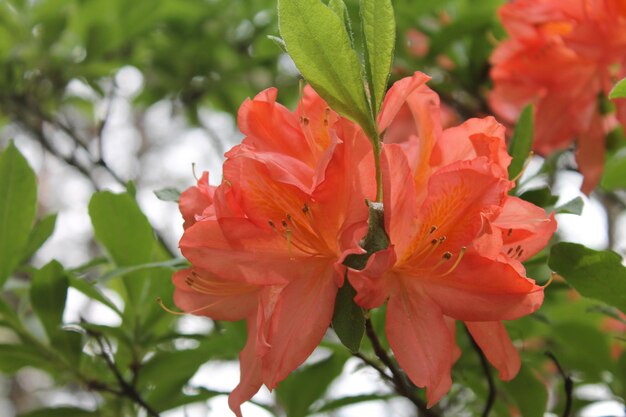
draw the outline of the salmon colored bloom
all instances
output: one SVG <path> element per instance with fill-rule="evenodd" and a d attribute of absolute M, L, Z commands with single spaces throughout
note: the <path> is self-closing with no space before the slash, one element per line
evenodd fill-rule
<path fill-rule="evenodd" d="M 604 141 L 607 132 L 615 127 L 617 120 L 626 125 L 626 99 L 615 100 L 616 114 L 605 117 L 600 113 L 599 95 L 606 96 L 616 81 L 626 76 L 626 3 L 622 0 L 517 0 L 502 6 L 499 12 L 503 24 L 511 38 L 501 43 L 493 53 L 491 75 L 495 87 L 489 96 L 490 105 L 500 118 L 514 124 L 525 104 L 532 103 L 536 104 L 535 150 L 544 155 L 556 150 L 565 149 L 576 139 L 578 168 L 584 176 L 582 190 L 588 193 L 596 186 L 601 177 L 604 158 Z"/>
<path fill-rule="evenodd" d="M 349 271 L 349 279 L 357 291 L 356 302 L 366 308 L 378 307 L 387 300 L 386 334 L 397 361 L 417 386 L 426 387 L 429 406 L 435 404 L 451 387 L 451 368 L 458 355 L 454 337 L 454 320 L 463 320 L 477 343 L 505 381 L 511 379 L 519 369 L 519 357 L 500 321 L 515 319 L 534 312 L 543 302 L 543 289 L 526 276 L 522 261 L 535 254 L 548 242 L 556 227 L 553 215 L 547 217 L 543 209 L 507 194 L 514 184 L 507 179 L 507 168 L 511 159 L 506 151 L 503 127 L 492 118 L 472 119 L 459 126 L 442 130 L 438 96 L 426 86 L 427 76 L 417 72 L 413 77 L 400 80 L 388 91 L 379 120 L 379 127 L 386 132 L 383 154 L 385 225 L 391 244 L 388 249 L 374 253 L 363 271 Z"/>
<path fill-rule="evenodd" d="M 238 124 L 245 137 L 242 144 L 229 151 L 223 169 L 223 182 L 217 187 L 209 187 L 207 174 L 181 195 L 180 209 L 185 221 L 185 231 L 180 243 L 181 252 L 192 263 L 192 268 L 177 272 L 173 279 L 175 286 L 174 303 L 185 312 L 207 316 L 217 320 L 247 320 L 248 341 L 240 355 L 241 381 L 228 400 L 231 409 L 241 417 L 240 405 L 252 397 L 263 384 L 272 389 L 307 358 L 322 339 L 331 322 L 337 290 L 343 283 L 346 268 L 341 264 L 347 254 L 362 252 L 357 243 L 366 233 L 368 213 L 364 200 L 375 196 L 374 172 L 371 145 L 357 126 L 334 113 L 312 89 L 307 88 L 299 108 L 293 113 L 276 102 L 277 89 L 268 89 L 242 105 L 238 117 Z"/>

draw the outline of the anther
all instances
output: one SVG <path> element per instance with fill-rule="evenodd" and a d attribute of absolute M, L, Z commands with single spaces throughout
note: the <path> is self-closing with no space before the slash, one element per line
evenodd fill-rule
<path fill-rule="evenodd" d="M 507 254 L 509 257 L 512 253 L 513 252 L 513 248 L 509 248 L 507 252 Z"/>
<path fill-rule="evenodd" d="M 309 120 L 306 116 L 302 116 L 300 117 L 300 121 L 303 125 L 307 126 L 309 124 Z"/>
<path fill-rule="evenodd" d="M 430 229 L 429 234 L 431 234 L 435 232 L 438 228 L 436 225 L 433 225 Z"/>
<path fill-rule="evenodd" d="M 273 229 L 276 229 L 276 227 L 273 221 L 271 220 L 268 221 L 269 226 Z"/>
<path fill-rule="evenodd" d="M 439 239 L 439 243 L 441 244 L 446 240 L 446 236 L 444 235 L 445 236 L 441 236 Z"/>
<path fill-rule="evenodd" d="M 451 252 L 448 251 L 443 254 L 442 258 L 446 260 L 450 260 L 452 257 L 453 256 Z"/>
<path fill-rule="evenodd" d="M 286 230 L 288 227 L 287 221 L 283 219 L 281 222 L 282 225 Z"/>
<path fill-rule="evenodd" d="M 305 203 L 302 209 L 303 213 L 307 214 L 309 212 L 309 208 L 307 204 Z"/>
<path fill-rule="evenodd" d="M 442 277 L 447 275 L 454 271 L 458 266 L 461 260 L 462 259 L 467 248 L 466 247 L 462 247 L 460 252 L 456 260 L 449 270 L 447 271 L 442 275 L 441 274 Z"/>
<path fill-rule="evenodd" d="M 512 235 L 513 231 L 513 229 L 511 228 L 508 229 L 507 237 L 510 237 Z"/>

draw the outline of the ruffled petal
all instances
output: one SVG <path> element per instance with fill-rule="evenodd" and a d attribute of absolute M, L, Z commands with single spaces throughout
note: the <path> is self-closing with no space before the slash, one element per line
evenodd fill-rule
<path fill-rule="evenodd" d="M 503 324 L 497 320 L 492 322 L 465 322 L 466 325 L 473 338 L 491 364 L 499 371 L 499 377 L 501 380 L 508 381 L 514 378 L 517 374 L 520 368 L 521 364 L 519 353 L 514 346 Z"/>
<path fill-rule="evenodd" d="M 513 266 L 506 262 L 502 262 L 487 258 L 468 250 L 458 265 L 452 272 L 445 276 L 417 279 L 415 284 L 423 287 L 425 292 L 440 306 L 444 314 L 459 320 L 468 321 L 488 321 L 513 320 L 529 314 L 537 310 L 543 302 L 543 288 L 537 285 L 531 280 L 525 277 Z"/>

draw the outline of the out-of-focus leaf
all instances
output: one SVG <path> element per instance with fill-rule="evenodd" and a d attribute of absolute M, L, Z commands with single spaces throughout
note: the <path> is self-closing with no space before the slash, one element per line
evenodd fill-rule
<path fill-rule="evenodd" d="M 622 257 L 613 251 L 596 251 L 579 244 L 564 242 L 552 246 L 549 262 L 549 266 L 560 275 L 583 296 L 599 300 L 626 312 L 626 268 L 622 264 Z"/>
<path fill-rule="evenodd" d="M 165 268 L 169 269 L 173 271 L 182 267 L 188 264 L 187 260 L 182 258 L 176 258 L 165 261 L 159 262 L 153 262 L 144 264 L 140 264 L 126 267 L 116 268 L 102 275 L 101 280 L 104 281 L 111 278 L 120 276 L 124 276 L 138 271 L 161 268 Z"/>
<path fill-rule="evenodd" d="M 164 188 L 159 190 L 155 190 L 154 193 L 159 200 L 169 202 L 174 202 L 178 203 L 181 193 L 180 191 L 174 188 Z"/>
<path fill-rule="evenodd" d="M 0 155 L 0 288 L 8 277 L 18 265 L 21 260 L 35 216 L 37 192 L 36 178 L 34 172 L 12 142 L 8 146 Z"/>
<path fill-rule="evenodd" d="M 334 110 L 360 124 L 370 137 L 375 137 L 377 132 L 367 104 L 364 85 L 361 75 L 361 65 L 356 52 L 352 49 L 350 37 L 345 28 L 344 24 L 334 12 L 319 0 L 280 0 L 278 4 L 280 32 L 291 57 L 303 76 Z"/>
<path fill-rule="evenodd" d="M 608 97 L 611 99 L 626 98 L 626 78 L 625 78 L 621 80 L 611 89 L 611 90 Z"/>
<path fill-rule="evenodd" d="M 347 355 L 343 355 L 335 352 L 329 356 L 329 357 L 311 365 L 299 369 L 294 372 L 277 387 L 276 392 L 278 399 L 285 409 L 288 417 L 303 417 L 308 415 L 310 406 L 325 393 L 332 381 L 340 374 L 347 359 Z"/>
<path fill-rule="evenodd" d="M 72 274 L 69 274 L 69 285 L 73 288 L 79 291 L 88 297 L 101 303 L 110 308 L 115 312 L 121 317 L 123 314 L 111 300 L 105 295 L 93 284 L 89 283 L 85 280 L 78 277 Z"/>
<path fill-rule="evenodd" d="M 57 217 L 56 213 L 45 217 L 35 224 L 29 235 L 28 242 L 22 256 L 22 262 L 24 262 L 31 258 L 35 253 L 47 240 L 52 234 L 54 231 Z"/>
<path fill-rule="evenodd" d="M 563 367 L 569 371 L 576 371 L 584 373 L 584 380 L 590 382 L 601 382 L 603 372 L 612 370 L 614 365 L 611 359 L 609 340 L 609 336 L 601 331 L 594 325 L 571 321 L 553 325 L 551 333 L 557 342 L 559 346 L 554 348 L 553 352 Z"/>
<path fill-rule="evenodd" d="M 369 87 L 371 107 L 374 115 L 378 114 L 386 90 L 392 63 L 395 43 L 395 23 L 394 12 L 391 0 L 360 0 L 360 7 L 365 45 L 366 71 Z"/>
<path fill-rule="evenodd" d="M 49 359 L 42 356 L 39 351 L 27 345 L 13 344 L 0 344 L 0 372 L 8 374 L 13 374 L 23 367 L 28 366 L 45 369 L 51 367 Z"/>
<path fill-rule="evenodd" d="M 18 417 L 91 417 L 100 416 L 101 414 L 96 411 L 92 411 L 74 407 L 57 407 L 53 408 L 43 408 L 35 410 L 25 414 L 22 414 Z"/>
<path fill-rule="evenodd" d="M 531 368 L 527 364 L 523 364 L 518 374 L 512 381 L 504 385 L 515 401 L 523 417 L 543 417 L 547 406 L 548 393 L 545 385 L 537 379 Z"/>
<path fill-rule="evenodd" d="M 567 202 L 562 205 L 555 208 L 555 214 L 568 214 L 581 215 L 584 207 L 584 202 L 581 197 L 575 197 L 575 198 Z"/>
<path fill-rule="evenodd" d="M 612 190 L 622 188 L 626 188 L 626 149 L 623 149 L 608 159 L 605 165 L 601 182 L 602 187 L 607 190 Z"/>
<path fill-rule="evenodd" d="M 357 293 L 346 278 L 342 288 L 340 288 L 337 294 L 334 313 L 332 321 L 332 327 L 342 343 L 352 352 L 358 352 L 365 330 L 365 320 L 362 308 L 354 302 L 354 297 Z"/>
<path fill-rule="evenodd" d="M 523 192 L 519 197 L 524 200 L 544 208 L 550 207 L 554 205 L 558 199 L 558 196 L 554 196 L 548 186 L 543 188 L 533 189 Z"/>
<path fill-rule="evenodd" d="M 515 178 L 522 170 L 528 158 L 529 158 L 532 146 L 534 133 L 534 128 L 533 105 L 527 105 L 522 111 L 515 128 L 511 143 L 509 147 L 509 152 L 513 159 L 512 160 L 508 168 L 509 178 Z"/>
<path fill-rule="evenodd" d="M 5 324 L 9 327 L 15 330 L 22 331 L 23 327 L 18 316 L 8 304 L 0 297 L 0 324 Z"/>
<path fill-rule="evenodd" d="M 320 407 L 316 407 L 313 411 L 315 413 L 324 413 L 338 409 L 349 405 L 366 402 L 377 401 L 386 401 L 396 396 L 392 394 L 363 394 L 359 395 L 337 398 L 323 403 Z"/>
<path fill-rule="evenodd" d="M 69 285 L 69 280 L 61 264 L 53 260 L 45 266 L 34 273 L 30 290 L 30 294 L 32 306 L 39 319 L 43 325 L 49 338 L 52 339 L 56 333 L 60 331 L 61 324 L 67 296 L 67 292 Z"/>
<path fill-rule="evenodd" d="M 89 211 L 97 240 L 104 245 L 115 264 L 121 267 L 133 266 L 167 259 L 159 250 L 158 244 L 154 237 L 152 227 L 133 199 L 127 194 L 114 194 L 110 192 L 99 192 L 92 196 L 89 206 Z M 144 303 L 149 302 L 151 307 L 156 307 L 154 292 L 168 287 L 167 277 L 161 276 L 157 279 L 149 275 L 147 270 L 139 270 L 122 277 L 128 298 L 127 307 L 131 309 L 148 307 Z"/>

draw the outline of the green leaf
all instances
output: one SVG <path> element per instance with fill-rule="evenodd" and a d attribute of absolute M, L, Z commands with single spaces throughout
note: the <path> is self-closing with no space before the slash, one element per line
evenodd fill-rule
<path fill-rule="evenodd" d="M 534 189 L 526 191 L 518 197 L 533 204 L 545 208 L 553 206 L 558 200 L 558 196 L 553 195 L 549 187 L 545 187 L 543 188 Z"/>
<path fill-rule="evenodd" d="M 92 411 L 74 407 L 57 407 L 53 408 L 43 408 L 32 411 L 25 414 L 20 414 L 19 417 L 89 417 L 100 416 L 101 414 L 96 411 Z"/>
<path fill-rule="evenodd" d="M 339 290 L 337 294 L 332 322 L 333 329 L 343 344 L 352 352 L 358 352 L 365 330 L 365 319 L 362 308 L 355 303 L 354 298 L 357 293 L 346 278 L 343 285 Z"/>
<path fill-rule="evenodd" d="M 504 385 L 515 401 L 523 417 L 543 417 L 547 406 L 548 394 L 545 385 L 539 381 L 532 370 L 526 364 L 522 364 L 519 372 L 515 379 Z"/>
<path fill-rule="evenodd" d="M 335 352 L 325 359 L 313 364 L 299 369 L 294 372 L 277 387 L 276 394 L 278 399 L 285 409 L 288 417 L 303 417 L 308 415 L 310 406 L 318 399 L 323 396 L 331 382 L 340 374 L 347 359 L 347 355 L 342 355 Z"/>
<path fill-rule="evenodd" d="M 600 382 L 602 377 L 602 372 L 613 369 L 613 363 L 611 359 L 611 354 L 608 335 L 597 328 L 596 324 L 581 323 L 580 321 L 570 321 L 556 324 L 551 327 L 551 335 L 553 336 L 555 345 L 553 352 L 566 371 L 573 370 L 585 373 L 584 379 L 588 382 Z"/>
<path fill-rule="evenodd" d="M 318 0 L 279 0 L 278 4 L 280 33 L 290 55 L 302 75 L 334 110 L 360 124 L 371 139 L 377 136 L 377 130 L 368 108 L 359 59 L 352 47 L 350 38 L 341 19 L 329 8 Z"/>
<path fill-rule="evenodd" d="M 164 188 L 159 190 L 155 190 L 154 193 L 159 200 L 169 202 L 174 202 L 178 203 L 181 193 L 180 191 L 174 188 Z"/>
<path fill-rule="evenodd" d="M 46 369 L 51 366 L 49 359 L 42 356 L 40 352 L 32 347 L 27 345 L 15 344 L 0 344 L 0 373 L 13 374 L 23 367 L 29 366 Z"/>
<path fill-rule="evenodd" d="M 0 297 L 0 324 L 3 324 L 11 328 L 20 333 L 26 332 L 19 318 L 12 308 Z"/>
<path fill-rule="evenodd" d="M 527 105 L 523 110 L 519 118 L 514 131 L 511 143 L 509 146 L 509 152 L 513 159 L 512 160 L 508 168 L 509 178 L 515 178 L 522 170 L 531 152 L 534 134 L 534 126 L 533 105 Z"/>
<path fill-rule="evenodd" d="M 30 259 L 48 239 L 54 231 L 57 217 L 56 213 L 43 218 L 35 224 L 29 235 L 27 244 L 22 256 L 22 263 Z"/>
<path fill-rule="evenodd" d="M 602 187 L 607 190 L 614 190 L 620 188 L 626 188 L 626 149 L 623 149 L 608 159 L 605 165 L 601 182 Z"/>
<path fill-rule="evenodd" d="M 354 38 L 353 34 L 351 21 L 348 9 L 343 0 L 329 0 L 328 6 L 340 19 L 344 24 L 346 31 L 350 38 L 352 48 L 354 49 Z"/>
<path fill-rule="evenodd" d="M 89 206 L 89 211 L 97 240 L 104 245 L 115 264 L 121 267 L 138 265 L 166 259 L 159 252 L 154 237 L 152 227 L 133 199 L 127 194 L 114 194 L 110 192 L 99 192 L 92 196 Z M 131 308 L 140 307 L 145 303 L 148 292 L 145 286 L 159 286 L 163 288 L 169 283 L 153 281 L 147 282 L 149 278 L 148 271 L 143 270 L 122 276 L 128 299 L 127 307 Z M 153 298 L 150 303 L 155 304 Z"/>
<path fill-rule="evenodd" d="M 360 7 L 365 45 L 366 71 L 369 87 L 371 107 L 374 115 L 378 114 L 385 94 L 392 64 L 395 41 L 395 21 L 393 8 L 391 0 L 360 0 Z"/>
<path fill-rule="evenodd" d="M 626 78 L 620 80 L 611 90 L 608 95 L 609 99 L 613 99 L 626 98 Z"/>
<path fill-rule="evenodd" d="M 279 37 L 271 35 L 267 35 L 267 38 L 270 40 L 280 48 L 283 52 L 287 53 L 287 51 L 285 43 L 283 39 Z"/>
<path fill-rule="evenodd" d="M 120 316 L 124 315 L 122 313 L 113 302 L 96 287 L 95 283 L 90 283 L 83 279 L 76 276 L 72 274 L 69 274 L 69 285 L 73 288 L 79 291 L 88 297 L 101 303 L 106 306 L 110 308 Z"/>
<path fill-rule="evenodd" d="M 60 331 L 63 313 L 65 306 L 69 284 L 68 278 L 61 264 L 53 260 L 45 266 L 34 273 L 30 290 L 31 301 L 33 309 L 44 327 L 50 339 L 52 339 L 56 333 Z"/>
<path fill-rule="evenodd" d="M 12 142 L 7 147 L 0 155 L 0 288 L 23 258 L 23 254 L 35 216 L 37 192 L 36 178 L 34 172 Z"/>
<path fill-rule="evenodd" d="M 604 302 L 626 312 L 626 268 L 622 264 L 622 257 L 613 251 L 596 251 L 579 244 L 565 242 L 561 242 L 552 247 L 548 266 L 565 278 L 568 283 L 578 291 L 581 295 Z"/>
<path fill-rule="evenodd" d="M 584 202 L 581 197 L 575 197 L 575 198 L 567 202 L 562 205 L 555 208 L 555 214 L 568 214 L 581 215 L 584 207 Z"/>

